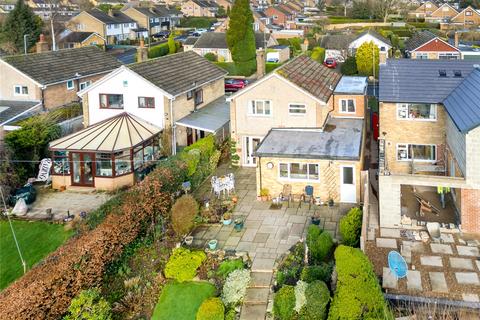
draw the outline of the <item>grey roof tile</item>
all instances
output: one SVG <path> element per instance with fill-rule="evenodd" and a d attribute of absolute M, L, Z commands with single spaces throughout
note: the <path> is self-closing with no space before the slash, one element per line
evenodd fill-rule
<path fill-rule="evenodd" d="M 17 121 L 23 119 L 24 117 L 21 117 L 21 114 L 38 105 L 40 108 L 36 112 L 32 112 L 32 114 L 42 111 L 40 101 L 18 101 L 0 100 L 0 125 L 4 125 L 9 123 L 14 120 Z M 25 117 L 29 116 L 25 114 Z"/>
<path fill-rule="evenodd" d="M 228 49 L 226 38 L 226 33 L 220 32 L 204 32 L 198 39 L 195 43 L 194 48 L 201 48 L 222 49 Z M 270 40 L 270 34 L 259 33 L 255 33 L 255 40 L 257 49 L 264 48 L 266 43 Z"/>
<path fill-rule="evenodd" d="M 373 30 L 367 30 L 357 35 L 357 36 L 355 39 L 355 40 L 358 39 L 367 34 L 369 34 L 374 37 L 383 42 L 391 46 L 392 45 L 389 39 L 386 38 L 377 32 Z"/>
<path fill-rule="evenodd" d="M 405 42 L 405 48 L 407 51 L 411 51 L 419 47 L 433 39 L 437 37 L 436 35 L 431 32 L 427 30 L 417 32 Z"/>
<path fill-rule="evenodd" d="M 96 8 L 90 10 L 89 10 L 88 9 L 87 13 L 106 24 L 110 24 L 131 23 L 136 23 L 136 21 L 119 11 L 112 11 L 113 17 L 108 14 Z"/>
<path fill-rule="evenodd" d="M 59 40 L 60 43 L 78 43 L 83 41 L 93 34 L 95 33 L 93 32 L 71 32 Z"/>
<path fill-rule="evenodd" d="M 326 49 L 346 50 L 351 42 L 356 38 L 355 35 L 351 34 L 346 34 L 344 35 L 326 35 L 322 37 L 321 41 L 320 46 Z"/>

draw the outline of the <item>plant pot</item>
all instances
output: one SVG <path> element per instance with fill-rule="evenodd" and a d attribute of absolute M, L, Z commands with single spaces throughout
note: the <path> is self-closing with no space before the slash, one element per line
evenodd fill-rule
<path fill-rule="evenodd" d="M 184 241 L 187 246 L 188 244 L 188 246 L 192 244 L 193 242 L 193 236 L 186 236 Z"/>
<path fill-rule="evenodd" d="M 232 196 L 232 201 L 235 205 L 238 201 L 238 197 L 234 196 L 233 198 Z"/>
<path fill-rule="evenodd" d="M 268 200 L 268 196 L 261 196 L 261 200 L 263 201 L 267 201 Z"/>
<path fill-rule="evenodd" d="M 241 231 L 244 225 L 244 221 L 242 220 L 235 220 L 234 224 L 234 228 L 237 232 Z"/>
<path fill-rule="evenodd" d="M 223 224 L 226 225 L 230 225 L 232 223 L 232 219 L 231 218 L 229 219 L 223 219 Z"/>
<path fill-rule="evenodd" d="M 311 217 L 311 220 L 312 224 L 317 225 L 321 224 L 320 223 L 320 218 L 315 217 Z"/>
<path fill-rule="evenodd" d="M 214 240 L 210 240 L 208 243 L 209 249 L 212 250 L 216 250 L 218 242 L 217 240 L 213 239 Z"/>
<path fill-rule="evenodd" d="M 328 206 L 331 207 L 335 206 L 334 205 L 334 200 L 332 199 L 331 198 L 328 202 Z"/>

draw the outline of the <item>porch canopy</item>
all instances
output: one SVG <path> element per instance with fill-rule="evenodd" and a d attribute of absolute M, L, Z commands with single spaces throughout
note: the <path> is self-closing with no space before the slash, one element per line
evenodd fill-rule
<path fill-rule="evenodd" d="M 176 120 L 176 124 L 182 126 L 207 132 L 214 134 L 218 132 L 225 126 L 229 123 L 230 119 L 230 114 L 229 105 L 226 101 L 225 97 L 222 96 L 203 107 L 184 117 L 177 121 Z"/>

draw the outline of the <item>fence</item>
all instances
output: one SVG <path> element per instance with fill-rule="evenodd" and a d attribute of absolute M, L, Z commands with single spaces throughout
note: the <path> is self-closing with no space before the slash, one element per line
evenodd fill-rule
<path fill-rule="evenodd" d="M 369 171 L 367 170 L 361 172 L 361 177 L 363 193 L 363 207 L 362 226 L 360 240 L 360 249 L 365 252 L 365 244 L 367 237 L 367 233 L 369 220 L 370 202 L 370 192 Z"/>
<path fill-rule="evenodd" d="M 82 115 L 63 121 L 58 124 L 60 126 L 61 130 L 61 135 L 64 136 L 78 131 L 84 128 L 83 121 L 83 115 Z"/>

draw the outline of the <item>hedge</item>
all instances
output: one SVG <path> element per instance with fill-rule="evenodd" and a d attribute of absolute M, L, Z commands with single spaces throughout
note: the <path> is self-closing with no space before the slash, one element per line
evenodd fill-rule
<path fill-rule="evenodd" d="M 299 315 L 299 320 L 322 320 L 326 319 L 327 314 L 328 310 L 327 307 L 330 300 L 330 293 L 328 288 L 324 282 L 320 281 L 314 281 L 307 286 L 305 293 L 306 301 L 305 305 L 301 309 Z"/>
<path fill-rule="evenodd" d="M 223 304 L 220 298 L 210 298 L 204 301 L 197 312 L 196 316 L 196 320 L 223 320 L 224 318 L 225 309 Z"/>
<path fill-rule="evenodd" d="M 362 210 L 357 207 L 349 210 L 346 216 L 342 217 L 340 221 L 339 231 L 342 236 L 343 244 L 353 247 L 358 247 L 361 233 L 362 223 L 362 215 L 363 217 Z"/>
<path fill-rule="evenodd" d="M 276 319 L 284 320 L 288 320 L 292 319 L 295 315 L 294 306 L 295 308 L 295 292 L 294 287 L 289 285 L 285 285 L 277 292 L 274 298 L 273 311 L 274 315 Z"/>
<path fill-rule="evenodd" d="M 333 240 L 330 234 L 322 230 L 317 226 L 313 224 L 309 226 L 307 233 L 307 243 L 309 250 L 309 258 L 313 264 L 319 264 L 327 258 L 331 253 L 332 249 L 334 245 Z"/>
<path fill-rule="evenodd" d="M 93 230 L 87 230 L 67 242 L 29 271 L 24 276 L 0 293 L 0 319 L 35 319 L 40 317 L 57 319 L 66 313 L 72 299 L 84 289 L 101 285 L 104 274 L 108 267 L 120 257 L 124 248 L 148 231 L 153 229 L 160 215 L 168 219 L 173 199 L 173 194 L 180 190 L 181 184 L 186 178 L 186 164 L 178 155 L 170 158 L 154 170 L 140 183 L 132 187 L 122 195 L 121 204 L 112 206 L 112 211 L 105 215 L 104 220 Z M 202 154 L 201 161 L 192 177 L 192 187 L 197 186 L 205 176 L 211 173 L 210 161 Z M 204 152 L 210 152 L 212 146 L 215 151 L 213 140 L 205 138 L 189 147 L 191 149 L 198 148 Z"/>
<path fill-rule="evenodd" d="M 384 299 L 379 283 L 373 270 L 373 266 L 366 255 L 361 250 L 343 245 L 340 245 L 335 252 L 337 279 L 336 291 L 331 305 L 328 317 L 329 320 L 346 319 L 394 319 Z"/>

